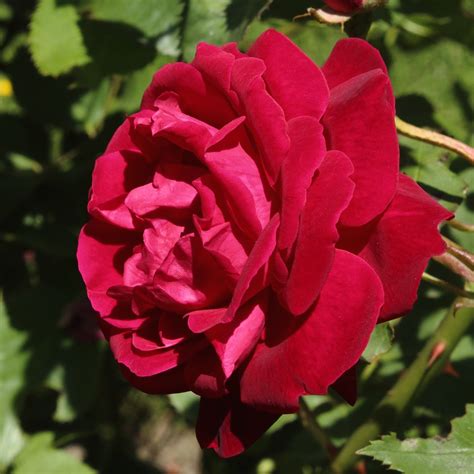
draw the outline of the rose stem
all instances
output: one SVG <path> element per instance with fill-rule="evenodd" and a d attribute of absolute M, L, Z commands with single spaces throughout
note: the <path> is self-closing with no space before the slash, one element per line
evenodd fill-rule
<path fill-rule="evenodd" d="M 431 275 L 425 272 L 422 276 L 422 279 L 426 282 L 439 287 L 449 292 L 468 299 L 474 299 L 474 292 L 468 291 L 458 287 L 450 283 L 438 278 Z"/>
<path fill-rule="evenodd" d="M 474 225 L 470 224 L 464 223 L 455 219 L 451 219 L 453 220 L 447 221 L 447 224 L 455 229 L 456 229 L 463 232 L 474 232 Z"/>
<path fill-rule="evenodd" d="M 454 255 L 449 252 L 445 252 L 444 254 L 437 256 L 433 257 L 433 259 L 447 268 L 451 271 L 457 274 L 463 278 L 467 281 L 474 282 L 474 271 L 467 265 L 461 260 Z"/>
<path fill-rule="evenodd" d="M 420 128 L 410 124 L 397 117 L 395 119 L 397 131 L 402 135 L 438 146 L 454 152 L 458 154 L 474 165 L 474 149 L 466 144 L 445 135 L 433 131 Z"/>
<path fill-rule="evenodd" d="M 300 396 L 300 407 L 298 413 L 302 425 L 319 445 L 322 447 L 326 455 L 330 460 L 334 459 L 334 454 L 336 453 L 336 449 L 323 429 L 319 424 L 304 398 Z"/>
<path fill-rule="evenodd" d="M 465 265 L 472 270 L 474 270 L 474 254 L 473 254 L 456 243 L 447 238 L 443 236 L 443 240 L 447 243 L 447 251 L 452 255 L 458 259 Z"/>
<path fill-rule="evenodd" d="M 454 303 L 432 337 L 428 341 L 411 365 L 404 372 L 393 387 L 376 407 L 371 417 L 353 433 L 332 464 L 331 469 L 336 473 L 342 473 L 351 468 L 358 459 L 356 452 L 369 444 L 369 441 L 377 438 L 382 434 L 394 429 L 398 421 L 403 415 L 411 403 L 443 369 L 453 351 L 474 320 L 474 308 L 462 307 L 462 299 L 458 299 Z M 433 358 L 433 349 L 440 346 L 444 349 L 437 358 Z"/>

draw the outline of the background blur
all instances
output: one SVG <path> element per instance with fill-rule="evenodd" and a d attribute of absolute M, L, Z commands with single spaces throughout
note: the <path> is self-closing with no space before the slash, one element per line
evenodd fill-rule
<path fill-rule="evenodd" d="M 191 394 L 152 398 L 131 388 L 122 380 L 95 323 L 94 313 L 88 303 L 75 260 L 76 237 L 86 218 L 86 203 L 93 165 L 117 126 L 139 107 L 141 96 L 154 71 L 167 62 L 192 59 L 197 41 L 220 43 L 236 40 L 244 50 L 266 27 L 274 27 L 288 35 L 321 65 L 336 41 L 345 36 L 340 28 L 321 25 L 312 20 L 291 21 L 293 17 L 321 4 L 314 0 L 105 0 L 0 0 L 0 471 L 17 474 L 158 473 L 316 473 L 323 455 L 294 415 L 285 416 L 247 453 L 232 460 L 220 460 L 211 452 L 201 453 L 193 432 L 198 400 Z M 377 10 L 368 39 L 380 49 L 388 65 L 396 95 L 398 116 L 416 125 L 427 126 L 474 145 L 473 115 L 474 99 L 474 0 L 390 0 L 390 8 Z M 360 400 L 353 409 L 334 396 L 308 398 L 308 402 L 336 445 L 340 446 L 400 375 L 438 323 L 453 299 L 435 288 L 422 286 L 420 299 L 413 313 L 401 322 L 383 326 L 361 365 Z M 449 433 L 451 419 L 464 413 L 466 402 L 474 402 L 474 348 L 472 331 L 456 349 L 450 365 L 412 409 L 397 432 L 402 436 L 431 436 Z M 407 139 L 401 139 L 403 169 L 466 222 L 474 223 L 474 169 L 445 151 Z M 474 235 L 449 230 L 451 237 L 466 247 L 474 250 Z M 368 472 L 386 472 L 378 463 L 367 461 Z M 429 271 L 461 284 L 435 265 Z M 256 13 L 268 5 L 259 21 Z"/>

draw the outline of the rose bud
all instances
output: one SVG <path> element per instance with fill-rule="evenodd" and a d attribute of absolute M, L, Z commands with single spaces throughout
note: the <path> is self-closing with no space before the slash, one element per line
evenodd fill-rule
<path fill-rule="evenodd" d="M 389 0 L 323 0 L 325 4 L 337 12 L 346 13 L 351 13 L 356 12 L 362 10 L 366 10 L 375 8 L 386 4 Z"/>
<path fill-rule="evenodd" d="M 385 65 L 378 51 L 361 39 L 340 40 L 321 69 L 285 36 L 271 29 L 260 36 L 245 55 L 232 43 L 221 47 L 200 43 L 192 64 L 174 63 L 159 69 L 144 94 L 140 110 L 124 121 L 95 165 L 88 208 L 91 218 L 79 234 L 78 263 L 93 307 L 100 313 L 101 327 L 126 378 L 137 388 L 155 395 L 191 390 L 202 397 L 196 431 L 201 447 L 211 447 L 222 457 L 237 455 L 258 439 L 281 414 L 297 411 L 301 395 L 326 394 L 330 386 L 353 404 L 356 396 L 355 367 L 376 324 L 407 313 L 414 305 L 421 276 L 430 258 L 446 250 L 437 226 L 452 216 L 410 178 L 399 173 L 399 148 L 395 124 L 395 101 Z"/>

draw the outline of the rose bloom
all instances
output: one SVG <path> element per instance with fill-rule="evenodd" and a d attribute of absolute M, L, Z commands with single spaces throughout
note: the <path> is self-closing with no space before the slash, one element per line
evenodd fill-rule
<path fill-rule="evenodd" d="M 323 0 L 325 4 L 334 10 L 338 12 L 345 13 L 351 13 L 356 12 L 362 9 L 368 9 L 384 5 L 389 0 Z"/>
<path fill-rule="evenodd" d="M 328 6 L 336 11 L 340 12 L 349 13 L 361 9 L 363 5 L 363 0 L 323 0 Z"/>
<path fill-rule="evenodd" d="M 233 43 L 220 47 L 200 43 L 192 64 L 172 63 L 158 70 L 144 95 L 140 111 L 124 120 L 95 166 L 88 209 L 92 217 L 79 234 L 78 264 L 94 307 L 100 314 L 100 325 L 126 378 L 137 388 L 155 395 L 191 390 L 202 397 L 196 434 L 202 447 L 213 447 L 221 457 L 235 456 L 260 437 L 282 413 L 296 412 L 301 395 L 326 393 L 331 386 L 352 404 L 356 397 L 355 367 L 376 324 L 401 315 L 412 308 L 422 274 L 431 256 L 442 253 L 445 247 L 437 229 L 440 222 L 451 216 L 411 179 L 399 173 L 399 150 L 394 120 L 394 99 L 385 65 L 377 51 L 361 39 L 340 40 L 321 69 L 284 36 L 270 29 L 260 36 L 245 55 Z"/>

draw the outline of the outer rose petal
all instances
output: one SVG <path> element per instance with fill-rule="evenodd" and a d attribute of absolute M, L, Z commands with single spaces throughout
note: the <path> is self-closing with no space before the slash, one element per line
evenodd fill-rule
<path fill-rule="evenodd" d="M 263 76 L 271 95 L 283 109 L 287 120 L 301 116 L 310 116 L 319 120 L 327 108 L 329 97 L 329 90 L 323 74 L 316 64 L 302 51 L 284 35 L 274 30 L 266 30 L 254 43 L 248 52 L 249 56 L 258 57 L 265 62 L 266 70 Z"/>
<path fill-rule="evenodd" d="M 357 400 L 357 362 L 354 366 L 349 369 L 340 377 L 336 381 L 331 387 L 334 390 L 346 401 L 351 405 L 355 404 Z"/>
<path fill-rule="evenodd" d="M 317 298 L 328 276 L 334 257 L 336 242 L 339 236 L 336 227 L 341 214 L 348 205 L 354 191 L 354 184 L 350 178 L 354 169 L 349 159 L 343 153 L 335 151 L 329 151 L 319 169 L 319 174 L 314 180 L 307 193 L 307 202 L 302 213 L 298 238 L 296 242 L 294 258 L 291 268 L 286 288 L 283 294 L 288 309 L 295 315 L 304 313 Z"/>
<path fill-rule="evenodd" d="M 95 310 L 99 312 L 103 317 L 110 314 L 117 302 L 106 294 L 108 289 L 112 286 L 122 284 L 123 265 L 132 252 L 133 247 L 137 242 L 138 234 L 125 231 L 93 219 L 83 227 L 80 234 L 77 255 L 79 269 L 87 288 L 88 296 Z"/>
<path fill-rule="evenodd" d="M 216 399 L 202 398 L 196 429 L 197 438 L 202 448 L 213 448 L 220 457 L 228 458 L 239 454 L 252 444 L 278 419 L 280 415 L 256 410 L 252 407 L 241 403 L 235 395 Z"/>
<path fill-rule="evenodd" d="M 364 40 L 356 38 L 347 38 L 338 41 L 332 51 L 329 57 L 322 68 L 325 78 L 331 90 L 346 81 L 351 79 L 356 76 L 370 71 L 376 69 L 380 69 L 388 76 L 388 72 L 385 63 L 379 51 Z M 340 67 L 343 63 L 344 67 Z"/>
<path fill-rule="evenodd" d="M 384 211 L 394 196 L 397 184 L 399 163 L 399 148 L 394 119 L 394 112 L 390 102 L 391 91 L 388 77 L 379 69 L 355 77 L 332 89 L 329 107 L 323 119 L 328 141 L 328 148 L 344 152 L 351 160 L 355 169 L 353 179 L 356 185 L 353 198 L 349 206 L 340 219 L 344 224 L 353 226 L 365 224 Z"/>
<path fill-rule="evenodd" d="M 133 347 L 132 342 L 132 333 L 122 333 L 112 334 L 109 340 L 112 351 L 117 361 L 127 367 L 131 372 L 140 377 L 146 377 L 165 372 L 178 366 L 185 363 L 206 347 L 207 343 L 203 338 L 199 338 L 189 339 L 179 345 L 168 348 L 162 348 L 152 351 L 140 351 Z"/>
<path fill-rule="evenodd" d="M 442 207 L 410 178 L 404 175 L 400 175 L 399 183 L 395 197 L 389 207 L 380 219 L 361 229 L 342 229 L 340 246 L 357 253 L 372 266 L 379 276 L 384 286 L 385 302 L 380 315 L 380 322 L 401 315 L 409 311 L 416 300 L 418 287 L 420 283 L 422 274 L 432 256 L 442 254 L 446 248 L 438 230 L 440 222 L 451 218 L 452 214 Z"/>
<path fill-rule="evenodd" d="M 150 377 L 139 377 L 130 371 L 127 367 L 120 363 L 120 368 L 123 375 L 134 387 L 146 393 L 153 394 L 166 394 L 183 392 L 190 390 L 184 377 L 184 366 L 179 366 L 175 368 Z"/>
<path fill-rule="evenodd" d="M 340 12 L 349 13 L 357 10 L 362 7 L 363 0 L 323 0 L 327 5 L 336 11 Z"/>
<path fill-rule="evenodd" d="M 328 387 L 357 362 L 366 345 L 377 320 L 383 301 L 383 291 L 382 286 L 374 270 L 360 258 L 347 252 L 337 250 L 333 266 L 314 309 L 306 318 L 295 318 L 283 311 L 268 311 L 266 340 L 256 350 L 243 372 L 241 380 L 241 397 L 242 401 L 258 408 L 279 413 L 297 411 L 299 397 L 308 394 L 326 394 Z"/>

